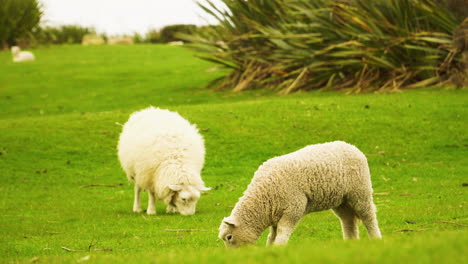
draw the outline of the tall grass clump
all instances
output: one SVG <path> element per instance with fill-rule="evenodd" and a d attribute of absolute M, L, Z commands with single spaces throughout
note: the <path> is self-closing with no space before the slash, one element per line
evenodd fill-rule
<path fill-rule="evenodd" d="M 407 88 L 414 88 L 443 82 L 448 79 L 445 68 L 459 60 L 452 46 L 452 32 L 461 21 L 454 13 L 450 12 L 444 2 L 432 0 L 378 0 L 374 1 L 360 0 L 284 0 L 266 1 L 260 0 L 238 1 L 222 0 L 226 7 L 224 10 L 216 6 L 210 1 L 200 6 L 219 21 L 220 25 L 213 34 L 214 38 L 184 36 L 195 43 L 192 47 L 206 53 L 201 57 L 231 69 L 228 73 L 216 82 L 220 88 L 230 88 L 236 91 L 254 88 L 270 88 L 285 94 L 300 90 L 325 89 L 346 89 L 350 92 L 364 92 L 378 90 L 392 91 Z"/>

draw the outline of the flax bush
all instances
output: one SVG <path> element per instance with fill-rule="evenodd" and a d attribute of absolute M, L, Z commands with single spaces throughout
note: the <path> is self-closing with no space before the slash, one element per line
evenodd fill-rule
<path fill-rule="evenodd" d="M 268 1 L 258 0 L 240 1 L 222 0 L 227 8 L 222 10 L 209 1 L 202 8 L 217 19 L 221 25 L 213 34 L 213 38 L 184 36 L 194 43 L 191 47 L 205 53 L 202 58 L 215 62 L 230 69 L 226 75 L 214 82 L 219 88 L 228 88 L 238 91 L 254 88 L 270 88 L 282 93 L 289 93 L 300 90 L 323 89 L 345 89 L 351 92 L 363 92 L 379 90 L 390 91 L 425 86 L 443 82 L 448 79 L 446 68 L 458 60 L 452 45 L 452 32 L 461 21 L 454 13 L 449 11 L 444 1 L 426 0 L 343 0 L 339 1 L 323 0 L 282 0 Z"/>

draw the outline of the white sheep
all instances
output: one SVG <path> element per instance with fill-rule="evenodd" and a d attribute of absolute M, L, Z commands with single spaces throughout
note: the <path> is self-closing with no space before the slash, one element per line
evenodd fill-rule
<path fill-rule="evenodd" d="M 134 199 L 133 212 L 140 212 L 140 189 L 147 191 L 149 198 L 147 214 L 156 214 L 155 199 L 162 200 L 167 204 L 167 213 L 179 212 L 183 215 L 191 215 L 195 213 L 196 204 L 200 197 L 200 192 L 209 190 L 204 184 L 201 177 L 201 171 L 203 167 L 205 153 L 204 142 L 196 127 L 183 118 L 177 113 L 153 107 L 133 113 L 123 127 L 118 144 L 118 155 L 121 165 L 130 181 L 134 181 Z"/>
<path fill-rule="evenodd" d="M 247 189 L 237 203 L 230 216 L 223 219 L 220 227 L 219 238 L 223 240 L 227 247 L 236 247 L 255 242 L 266 228 L 270 226 L 270 232 L 268 236 L 267 245 L 273 244 L 278 245 L 286 244 L 295 227 L 303 216 L 311 212 L 332 209 L 336 215 L 340 218 L 344 239 L 359 239 L 358 219 L 363 222 L 370 238 L 381 238 L 381 234 L 377 223 L 375 206 L 373 202 L 370 174 L 366 158 L 363 153 L 354 146 L 341 141 L 327 143 L 307 146 L 295 152 L 268 160 L 259 167 Z"/>
<path fill-rule="evenodd" d="M 11 49 L 13 57 L 13 62 L 20 62 L 29 61 L 33 61 L 35 58 L 32 52 L 26 51 L 21 51 L 19 47 L 17 46 L 13 46 Z"/>

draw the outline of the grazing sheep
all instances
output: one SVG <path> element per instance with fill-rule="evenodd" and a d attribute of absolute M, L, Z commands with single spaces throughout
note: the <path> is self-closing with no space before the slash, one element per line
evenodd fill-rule
<path fill-rule="evenodd" d="M 103 37 L 99 35 L 95 34 L 87 34 L 83 36 L 81 44 L 85 46 L 96 45 L 103 45 L 106 43 Z"/>
<path fill-rule="evenodd" d="M 358 219 L 362 220 L 371 238 L 381 238 L 381 234 L 377 223 L 375 206 L 373 202 L 370 174 L 366 158 L 362 152 L 352 145 L 339 141 L 307 146 L 295 152 L 268 160 L 259 167 L 246 191 L 235 206 L 230 216 L 223 219 L 220 227 L 219 238 L 223 240 L 227 247 L 236 247 L 255 242 L 266 228 L 270 227 L 267 245 L 273 244 L 277 245 L 286 244 L 295 227 L 303 216 L 311 212 L 332 209 L 341 221 L 344 239 L 359 239 Z"/>
<path fill-rule="evenodd" d="M 133 45 L 134 43 L 133 39 L 132 38 L 127 36 L 122 36 L 124 37 L 112 37 L 108 39 L 107 43 L 110 45 Z"/>
<path fill-rule="evenodd" d="M 140 212 L 140 189 L 147 191 L 149 195 L 147 214 L 156 214 L 155 199 L 162 200 L 167 204 L 167 213 L 179 212 L 183 215 L 191 215 L 195 213 L 196 204 L 200 197 L 200 192 L 209 190 L 204 184 L 201 177 L 201 172 L 204 162 L 205 151 L 203 139 L 196 127 L 183 118 L 177 113 L 157 108 L 149 107 L 149 108 L 133 113 L 123 128 L 118 144 L 118 154 L 120 162 L 129 180 L 135 183 L 134 191 L 135 195 L 133 211 Z"/>
<path fill-rule="evenodd" d="M 32 61 L 35 59 L 34 54 L 28 51 L 21 51 L 19 47 L 17 46 L 13 46 L 11 49 L 13 57 L 13 62 L 17 62 Z"/>
<path fill-rule="evenodd" d="M 184 44 L 184 42 L 182 41 L 173 41 L 166 43 L 171 46 L 183 46 Z"/>

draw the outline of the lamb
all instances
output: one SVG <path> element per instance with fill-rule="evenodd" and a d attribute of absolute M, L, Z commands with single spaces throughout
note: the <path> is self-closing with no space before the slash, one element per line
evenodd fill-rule
<path fill-rule="evenodd" d="M 11 49 L 13 57 L 13 62 L 17 62 L 32 61 L 35 59 L 34 54 L 28 51 L 21 51 L 19 47 L 17 46 L 13 46 Z"/>
<path fill-rule="evenodd" d="M 340 219 L 344 239 L 359 239 L 358 219 L 363 222 L 370 238 L 382 238 L 376 216 L 376 208 L 373 202 L 370 174 L 366 158 L 364 154 L 354 146 L 341 141 L 335 141 L 322 144 L 310 145 L 292 153 L 270 159 L 262 164 L 255 173 L 253 178 L 247 189 L 234 207 L 230 216 L 224 218 L 220 226 L 219 238 L 223 240 L 227 247 L 237 247 L 255 242 L 266 228 L 270 226 L 270 231 L 267 241 L 267 245 L 283 245 L 287 243 L 291 234 L 302 217 L 311 212 L 331 209 Z"/>
<path fill-rule="evenodd" d="M 133 113 L 123 127 L 118 144 L 118 157 L 129 181 L 134 182 L 134 199 L 133 212 L 140 212 L 140 193 L 142 189 L 148 192 L 149 199 L 147 211 L 149 215 L 156 214 L 155 199 L 162 200 L 167 206 L 166 213 L 179 213 L 183 215 L 193 215 L 196 209 L 196 205 L 200 197 L 201 192 L 211 190 L 205 186 L 201 176 L 201 171 L 203 167 L 205 154 L 204 142 L 195 125 L 191 124 L 177 113 L 162 109 L 151 107 L 134 113 Z"/>

